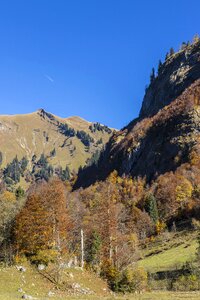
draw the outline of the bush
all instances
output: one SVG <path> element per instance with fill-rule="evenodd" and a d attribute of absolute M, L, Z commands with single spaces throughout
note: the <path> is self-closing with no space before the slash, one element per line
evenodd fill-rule
<path fill-rule="evenodd" d="M 118 284 L 120 280 L 120 273 L 113 265 L 109 260 L 107 260 L 103 262 L 101 268 L 100 276 L 107 280 L 109 287 L 114 291 L 118 291 Z"/>
<path fill-rule="evenodd" d="M 37 265 L 39 264 L 43 264 L 47 266 L 50 263 L 54 263 L 57 259 L 58 255 L 58 251 L 50 249 L 46 250 L 39 250 L 36 255 L 30 257 L 31 264 L 32 263 L 33 263 Z"/>
<path fill-rule="evenodd" d="M 139 267 L 140 268 L 129 268 L 125 270 L 122 274 L 121 279 L 119 283 L 119 291 L 124 292 L 132 292 L 146 290 L 147 288 L 147 273 L 143 268 Z"/>
<path fill-rule="evenodd" d="M 107 261 L 103 263 L 101 273 L 100 275 L 105 279 L 106 279 L 111 289 L 116 292 L 130 293 L 138 291 L 142 291 L 147 289 L 147 282 L 148 278 L 147 273 L 142 267 L 128 268 L 122 272 L 121 273 L 108 261 Z"/>
<path fill-rule="evenodd" d="M 189 275 L 182 275 L 178 277 L 174 283 L 173 282 L 172 288 L 177 291 L 192 291 L 199 290 L 200 286 L 200 281 L 196 274 L 191 274 Z"/>

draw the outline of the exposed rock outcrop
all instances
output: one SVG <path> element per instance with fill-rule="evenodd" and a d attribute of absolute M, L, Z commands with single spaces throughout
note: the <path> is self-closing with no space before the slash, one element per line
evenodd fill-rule
<path fill-rule="evenodd" d="M 199 41 L 172 55 L 168 58 L 159 70 L 159 74 L 147 89 L 143 100 L 142 107 L 140 113 L 140 117 L 148 117 L 153 115 L 165 106 L 175 99 L 188 87 L 196 80 L 200 77 L 200 41 Z"/>
<path fill-rule="evenodd" d="M 156 77 L 147 90 L 143 102 L 139 118 L 134 120 L 120 131 L 114 134 L 107 144 L 105 150 L 101 155 L 98 164 L 95 164 L 83 170 L 79 175 L 75 188 L 82 186 L 86 187 L 97 180 L 104 180 L 113 170 L 117 170 L 119 175 L 144 176 L 148 182 L 160 175 L 168 171 L 173 171 L 183 163 L 189 161 L 191 152 L 194 146 L 198 144 L 200 139 L 200 55 L 200 43 L 199 41 L 187 47 L 183 50 L 170 56 L 162 66 L 157 77 Z"/>

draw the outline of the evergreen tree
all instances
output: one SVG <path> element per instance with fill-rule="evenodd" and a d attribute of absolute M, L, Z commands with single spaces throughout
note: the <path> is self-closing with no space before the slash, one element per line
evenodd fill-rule
<path fill-rule="evenodd" d="M 21 174 L 20 164 L 18 160 L 17 156 L 16 156 L 11 163 L 10 162 L 4 170 L 4 178 L 7 183 L 11 178 L 15 183 L 16 183 L 20 181 L 20 172 Z"/>
<path fill-rule="evenodd" d="M 74 129 L 70 127 L 66 124 L 60 123 L 58 127 L 60 132 L 61 133 L 66 136 L 71 137 L 75 136 L 76 133 Z"/>
<path fill-rule="evenodd" d="M 149 214 L 154 223 L 156 223 L 157 222 L 159 218 L 158 217 L 158 211 L 156 199 L 153 194 L 149 193 L 151 194 L 147 195 L 145 203 L 146 204 L 145 207 L 146 210 Z"/>
<path fill-rule="evenodd" d="M 88 253 L 87 262 L 93 265 L 96 265 L 100 263 L 100 252 L 102 243 L 101 238 L 99 234 L 96 230 L 94 230 L 91 235 L 88 246 Z"/>
<path fill-rule="evenodd" d="M 65 169 L 61 171 L 61 175 L 59 176 L 62 181 L 65 181 L 70 179 L 70 170 L 68 166 L 66 164 L 66 168 Z"/>
<path fill-rule="evenodd" d="M 150 75 L 150 83 L 154 83 L 153 82 L 155 79 L 155 70 L 153 67 Z"/>
<path fill-rule="evenodd" d="M 21 175 L 22 174 L 23 174 L 27 167 L 28 163 L 28 161 L 26 157 L 23 157 L 20 162 Z"/>
<path fill-rule="evenodd" d="M 76 135 L 86 147 L 89 147 L 91 142 L 92 142 L 93 144 L 94 140 L 90 135 L 85 132 L 86 131 L 80 130 L 82 131 L 77 131 L 77 134 Z"/>
<path fill-rule="evenodd" d="M 56 149 L 54 148 L 50 153 L 50 155 L 51 157 L 55 157 L 56 155 Z"/>
<path fill-rule="evenodd" d="M 169 52 L 167 52 L 165 57 L 165 61 L 169 58 L 170 54 L 169 56 Z"/>
<path fill-rule="evenodd" d="M 35 162 L 37 158 L 38 157 L 34 154 L 32 157 L 32 162 Z"/>
<path fill-rule="evenodd" d="M 161 60 L 159 60 L 158 67 L 158 76 L 160 74 L 162 66 L 163 65 Z"/>
<path fill-rule="evenodd" d="M 182 42 L 181 46 L 181 50 L 184 50 L 187 46 L 188 45 L 184 42 Z"/>
<path fill-rule="evenodd" d="M 171 46 L 169 54 L 171 57 L 175 52 L 173 48 Z"/>
<path fill-rule="evenodd" d="M 193 43 L 198 43 L 200 40 L 200 38 L 198 34 L 196 34 L 193 39 Z"/>
<path fill-rule="evenodd" d="M 37 165 L 41 167 L 45 167 L 49 164 L 48 163 L 47 159 L 43 153 L 42 153 L 39 160 L 38 159 Z"/>
<path fill-rule="evenodd" d="M 24 197 L 25 193 L 25 192 L 20 185 L 16 190 L 15 193 L 16 199 L 19 199 Z"/>

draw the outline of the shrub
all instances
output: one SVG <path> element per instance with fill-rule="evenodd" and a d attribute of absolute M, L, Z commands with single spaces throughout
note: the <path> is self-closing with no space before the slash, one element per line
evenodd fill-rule
<path fill-rule="evenodd" d="M 129 293 L 138 291 L 142 291 L 147 289 L 147 280 L 148 278 L 147 273 L 142 267 L 128 268 L 122 272 L 121 273 L 112 265 L 110 261 L 105 261 L 102 265 L 101 273 L 100 274 L 103 278 L 107 280 L 109 286 L 113 291 L 118 292 Z"/>
<path fill-rule="evenodd" d="M 146 290 L 147 286 L 147 273 L 144 269 L 140 267 L 135 267 L 137 268 L 129 268 L 125 270 L 122 274 L 121 279 L 119 283 L 119 291 L 124 292 L 132 292 Z"/>
<path fill-rule="evenodd" d="M 49 250 L 39 250 L 35 255 L 30 257 L 30 261 L 35 264 L 43 264 L 47 266 L 48 264 L 52 262 L 53 264 L 57 259 L 59 254 L 58 251 L 51 249 L 47 249 Z"/>
<path fill-rule="evenodd" d="M 174 290 L 183 291 L 192 291 L 199 290 L 200 285 L 200 281 L 196 274 L 191 274 L 189 275 L 183 275 L 179 276 L 173 284 L 173 288 Z"/>
<path fill-rule="evenodd" d="M 107 260 L 102 263 L 100 275 L 102 275 L 100 276 L 107 280 L 109 287 L 114 291 L 118 291 L 118 286 L 120 279 L 120 273 L 113 265 L 109 260 Z"/>

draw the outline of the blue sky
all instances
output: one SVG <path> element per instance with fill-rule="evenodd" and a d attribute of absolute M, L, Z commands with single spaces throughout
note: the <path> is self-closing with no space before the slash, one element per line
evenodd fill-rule
<path fill-rule="evenodd" d="M 16 0 L 0 0 L 0 114 L 28 113 L 41 108 L 63 117 L 78 115 L 90 121 L 98 121 L 112 127 L 121 128 L 138 115 L 144 93 L 145 86 L 149 81 L 149 75 L 153 66 L 157 67 L 158 59 L 164 59 L 166 53 L 172 45 L 177 50 L 183 41 L 191 40 L 196 33 L 200 33 L 200 20 L 199 16 L 200 6 L 200 0 L 137 0 Z"/>

